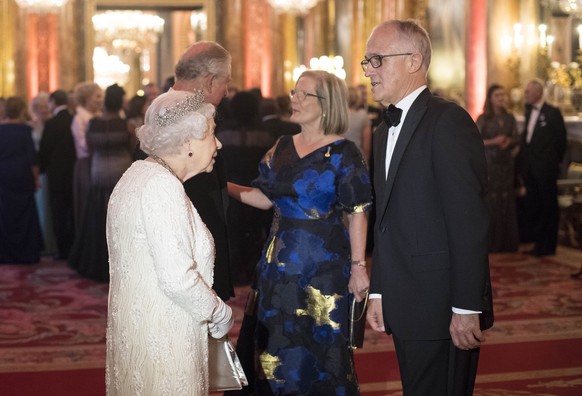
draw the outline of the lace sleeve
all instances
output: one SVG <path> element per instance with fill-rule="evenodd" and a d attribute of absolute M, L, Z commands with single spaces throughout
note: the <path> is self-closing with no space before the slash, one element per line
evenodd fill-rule
<path fill-rule="evenodd" d="M 142 200 L 143 204 L 142 208 L 145 221 L 145 231 L 157 278 L 158 285 L 164 294 L 194 317 L 201 321 L 209 320 L 213 311 L 218 303 L 218 298 L 207 282 L 211 282 L 210 276 L 203 277 L 194 256 L 195 249 L 199 248 L 196 241 L 203 236 L 196 235 L 191 223 L 192 210 L 190 202 L 184 192 L 183 186 L 171 176 L 161 175 L 150 181 L 144 192 Z"/>

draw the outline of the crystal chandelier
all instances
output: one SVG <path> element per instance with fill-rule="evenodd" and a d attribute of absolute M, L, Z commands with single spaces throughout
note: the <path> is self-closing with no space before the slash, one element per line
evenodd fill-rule
<path fill-rule="evenodd" d="M 305 14 L 318 3 L 319 0 L 267 0 L 270 4 L 276 11 L 280 13 L 301 14 Z"/>
<path fill-rule="evenodd" d="M 104 88 L 116 83 L 123 86 L 128 82 L 129 78 L 130 66 L 121 61 L 121 59 L 117 56 L 108 54 L 105 48 L 101 47 L 95 47 L 93 55 L 94 80 L 98 85 Z"/>
<path fill-rule="evenodd" d="M 151 43 L 156 43 L 158 39 L 158 35 L 163 32 L 164 26 L 164 19 L 154 14 L 149 14 L 138 11 L 109 11 L 97 14 L 91 18 L 95 29 L 95 40 L 98 45 L 110 46 L 121 49 L 136 49 Z"/>
<path fill-rule="evenodd" d="M 301 65 L 293 70 L 293 80 L 297 81 L 299 77 L 304 71 L 309 70 L 322 70 L 326 71 L 335 75 L 341 79 L 345 80 L 346 76 L 346 72 L 343 68 L 344 64 L 343 56 L 321 56 L 318 58 L 314 58 L 316 57 L 310 59 L 310 66 L 308 69 L 305 65 Z"/>
<path fill-rule="evenodd" d="M 550 0 L 549 2 L 552 7 L 556 10 L 556 9 L 563 13 L 570 15 L 577 16 L 582 16 L 582 0 Z"/>
<path fill-rule="evenodd" d="M 34 13 L 47 13 L 56 12 L 58 8 L 64 6 L 69 0 L 16 0 L 16 2 L 20 8 L 22 8 Z"/>

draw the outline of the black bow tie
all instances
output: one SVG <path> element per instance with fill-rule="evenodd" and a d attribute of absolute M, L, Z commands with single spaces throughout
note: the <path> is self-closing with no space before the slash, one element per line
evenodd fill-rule
<path fill-rule="evenodd" d="M 384 110 L 382 114 L 384 122 L 389 126 L 387 127 L 394 127 L 398 125 L 399 125 L 401 118 L 402 113 L 402 109 L 401 109 L 397 107 L 392 104 L 390 104 L 387 109 Z"/>

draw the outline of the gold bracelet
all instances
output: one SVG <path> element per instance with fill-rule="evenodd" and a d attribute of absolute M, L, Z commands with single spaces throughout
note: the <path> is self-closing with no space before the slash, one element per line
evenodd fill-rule
<path fill-rule="evenodd" d="M 355 266 L 366 267 L 367 264 L 365 260 L 357 261 L 352 260 L 351 263 L 352 266 Z"/>

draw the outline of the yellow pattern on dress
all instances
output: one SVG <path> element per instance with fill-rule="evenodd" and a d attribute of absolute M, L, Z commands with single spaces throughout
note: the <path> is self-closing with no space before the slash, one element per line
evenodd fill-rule
<path fill-rule="evenodd" d="M 266 379 L 271 380 L 275 379 L 274 374 L 275 371 L 281 364 L 280 358 L 272 355 L 266 352 L 262 352 L 259 357 L 262 369 Z"/>
<path fill-rule="evenodd" d="M 366 209 L 367 208 L 372 204 L 370 203 L 363 203 L 365 204 L 358 205 L 354 207 L 352 213 L 364 213 Z"/>
<path fill-rule="evenodd" d="M 320 290 L 316 289 L 310 285 L 306 289 L 308 295 L 307 302 L 307 309 L 297 309 L 295 313 L 299 316 L 311 316 L 318 326 L 328 324 L 335 330 L 339 330 L 340 324 L 331 320 L 330 314 L 336 307 L 336 301 L 343 296 L 337 294 L 329 295 L 325 295 L 320 292 Z"/>

